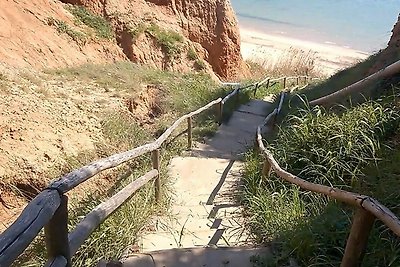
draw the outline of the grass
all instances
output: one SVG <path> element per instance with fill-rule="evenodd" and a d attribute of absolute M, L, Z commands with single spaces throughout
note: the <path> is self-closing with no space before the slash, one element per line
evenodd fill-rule
<path fill-rule="evenodd" d="M 104 157 L 139 146 L 156 138 L 180 116 L 196 109 L 219 97 L 224 96 L 228 93 L 229 88 L 220 89 L 207 74 L 184 74 L 162 71 L 137 65 L 130 62 L 120 62 L 115 64 L 95 65 L 89 64 L 78 67 L 53 70 L 47 70 L 44 76 L 48 79 L 62 82 L 69 81 L 96 84 L 98 88 L 92 90 L 103 90 L 111 95 L 120 94 L 121 98 L 127 96 L 131 97 L 142 90 L 144 85 L 151 85 L 160 88 L 158 103 L 162 112 L 159 116 L 154 118 L 150 124 L 144 124 L 136 119 L 125 109 L 103 112 L 101 124 L 101 128 L 103 139 L 96 144 L 95 151 L 83 151 L 76 156 L 65 155 L 64 164 L 54 167 L 47 175 L 53 178 L 86 164 L 98 158 Z M 117 259 L 128 249 L 137 244 L 137 234 L 145 227 L 149 217 L 155 213 L 165 213 L 170 199 L 170 187 L 166 169 L 168 162 L 173 156 L 178 155 L 186 148 L 185 136 L 175 138 L 180 132 L 186 129 L 184 124 L 162 148 L 162 177 L 164 195 L 162 204 L 158 206 L 154 205 L 153 185 L 149 185 L 141 190 L 118 211 L 109 218 L 91 236 L 74 257 L 74 266 L 91 266 L 101 258 L 112 259 Z M 124 185 L 151 169 L 150 157 L 146 155 L 130 162 L 114 170 L 106 172 L 100 176 L 112 187 L 94 183 L 95 190 L 77 198 L 71 199 L 70 230 L 89 211 L 102 201 L 115 193 Z M 194 118 L 194 137 L 201 142 L 204 136 L 211 136 L 218 126 L 215 120 L 215 110 L 211 109 Z M 37 266 L 45 262 L 43 243 L 43 236 L 39 236 L 37 241 L 25 253 L 14 266 Z M 252 95 L 251 91 L 247 94 L 240 95 L 239 103 L 248 101 Z M 233 102 L 226 106 L 226 112 L 234 110 Z M 100 177 L 91 179 L 94 181 Z M 258 94 L 264 93 L 260 90 Z"/>
<path fill-rule="evenodd" d="M 51 17 L 47 17 L 47 24 L 50 26 L 54 26 L 58 33 L 62 34 L 66 34 L 79 44 L 85 44 L 87 40 L 87 38 L 86 34 L 76 30 L 69 25 L 64 21 L 60 20 Z"/>
<path fill-rule="evenodd" d="M 190 47 L 187 53 L 187 58 L 190 60 L 194 61 L 198 60 L 198 55 L 196 51 L 195 51 L 193 47 Z"/>
<path fill-rule="evenodd" d="M 182 51 L 182 44 L 184 40 L 182 36 L 178 33 L 172 30 L 167 30 L 160 28 L 157 24 L 153 23 L 146 29 L 146 32 L 155 38 L 158 43 L 163 49 L 168 58 L 171 60 L 175 59 Z"/>
<path fill-rule="evenodd" d="M 136 25 L 131 26 L 129 29 L 129 31 L 132 36 L 133 40 L 137 40 L 140 36 L 141 35 L 145 32 L 147 27 L 146 26 L 143 22 L 141 22 Z"/>
<path fill-rule="evenodd" d="M 220 89 L 207 74 L 185 74 L 165 72 L 140 66 L 127 62 L 104 65 L 87 65 L 76 68 L 70 68 L 46 71 L 49 79 L 82 81 L 84 84 L 88 81 L 95 83 L 102 89 L 126 91 L 130 94 L 139 90 L 138 85 L 143 84 L 153 84 L 164 88 L 159 101 L 163 113 L 148 125 L 144 125 L 131 116 L 127 110 L 105 111 L 102 116 L 101 129 L 104 139 L 98 142 L 94 151 L 85 151 L 75 156 L 65 156 L 62 166 L 56 166 L 47 174 L 53 178 L 84 165 L 98 158 L 107 156 L 139 146 L 156 138 L 181 115 L 198 108 L 224 94 L 225 91 Z M 137 235 L 146 225 L 152 215 L 165 213 L 168 208 L 171 196 L 171 186 L 168 179 L 167 166 L 171 158 L 179 154 L 186 149 L 186 143 L 185 136 L 174 138 L 179 132 L 185 130 L 184 124 L 162 148 L 161 153 L 163 200 L 160 205 L 154 205 L 154 186 L 150 184 L 144 187 L 116 212 L 103 223 L 90 237 L 75 256 L 73 260 L 75 266 L 92 266 L 101 259 L 117 259 L 125 252 L 137 244 Z M 103 180 L 108 181 L 109 186 L 94 184 L 95 190 L 70 201 L 70 230 L 92 209 L 102 201 L 114 194 L 125 185 L 151 169 L 150 155 L 145 155 L 111 171 L 101 174 Z M 38 266 L 43 264 L 45 260 L 42 234 L 13 266 Z M 216 129 L 214 110 L 210 111 L 196 117 L 194 123 L 194 136 L 199 140 Z"/>
<path fill-rule="evenodd" d="M 307 88 L 301 92 L 302 97 L 305 98 L 309 101 L 317 99 L 330 94 L 346 87 L 368 76 L 375 65 L 382 60 L 381 57 L 384 56 L 383 51 L 369 56 L 369 58 L 349 68 L 337 73 L 330 78 L 322 82 Z M 352 104 L 364 102 L 367 99 L 374 99 L 379 98 L 382 94 L 382 88 L 388 88 L 390 85 L 399 81 L 399 76 L 397 75 L 392 78 L 370 84 L 364 87 L 362 94 L 357 93 L 343 99 L 340 103 L 348 106 Z M 400 53 L 393 54 L 390 60 L 394 61 L 400 59 Z"/>
<path fill-rule="evenodd" d="M 247 63 L 251 70 L 255 70 L 255 73 L 265 73 L 269 76 L 275 77 L 288 76 L 300 76 L 305 75 L 314 77 L 318 77 L 322 76 L 319 70 L 317 69 L 316 60 L 317 59 L 315 53 L 310 51 L 305 51 L 291 48 L 278 57 L 274 59 L 269 59 L 267 60 L 263 59 L 259 60 L 259 59 L 248 60 Z"/>
<path fill-rule="evenodd" d="M 96 15 L 89 11 L 84 7 L 80 6 L 71 6 L 67 9 L 75 16 L 77 22 L 85 25 L 91 28 L 95 31 L 97 37 L 104 39 L 110 39 L 114 38 L 114 32 L 112 26 L 109 21 L 108 21 L 103 17 Z"/>
<path fill-rule="evenodd" d="M 206 65 L 205 61 L 201 59 L 197 59 L 196 61 L 195 59 L 195 68 L 198 70 L 203 70 L 207 68 Z"/>
<path fill-rule="evenodd" d="M 280 129 L 275 140 L 267 145 L 283 168 L 309 181 L 333 186 L 370 195 L 375 197 L 390 208 L 399 216 L 398 200 L 399 199 L 397 169 L 392 159 L 393 151 L 386 148 L 388 144 L 386 140 L 396 134 L 400 120 L 400 113 L 397 107 L 398 96 L 382 98 L 380 102 L 370 102 L 348 109 L 342 108 L 334 113 L 319 108 L 303 110 L 287 118 L 285 126 Z M 246 161 L 245 176 L 245 188 L 243 199 L 250 217 L 250 226 L 260 242 L 273 242 L 275 255 L 271 258 L 259 260 L 266 266 L 281 266 L 293 259 L 301 266 L 338 266 L 342 257 L 352 218 L 352 211 L 343 205 L 319 195 L 304 191 L 293 185 L 286 183 L 274 175 L 267 180 L 262 178 L 260 165 L 263 160 L 258 154 L 249 153 Z M 363 266 L 399 266 L 400 262 L 399 254 L 400 241 L 378 222 L 372 233 Z"/>

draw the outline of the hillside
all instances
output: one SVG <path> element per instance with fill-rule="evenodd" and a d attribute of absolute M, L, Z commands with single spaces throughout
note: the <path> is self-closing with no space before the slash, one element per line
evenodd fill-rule
<path fill-rule="evenodd" d="M 220 0 L 206 1 L 152 1 L 148 0 L 122 1 L 54 1 L 40 0 L 35 2 L 6 0 L 0 3 L 0 19 L 2 26 L 0 30 L 0 58 L 3 66 L 21 67 L 38 69 L 71 66 L 88 62 L 95 63 L 111 62 L 128 59 L 135 63 L 145 64 L 161 69 L 188 72 L 192 70 L 207 70 L 210 74 L 214 72 L 222 79 L 232 79 L 242 74 L 244 66 L 240 53 L 240 39 L 236 18 L 229 2 Z"/>

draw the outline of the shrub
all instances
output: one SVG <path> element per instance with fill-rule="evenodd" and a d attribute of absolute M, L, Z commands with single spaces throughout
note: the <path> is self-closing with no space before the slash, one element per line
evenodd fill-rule
<path fill-rule="evenodd" d="M 56 28 L 57 32 L 61 34 L 66 34 L 72 38 L 73 40 L 79 44 L 84 44 L 86 41 L 86 35 L 83 33 L 74 29 L 65 22 L 51 17 L 50 17 L 48 18 L 47 19 L 47 24 Z"/>
<path fill-rule="evenodd" d="M 187 57 L 189 60 L 193 60 L 194 61 L 198 59 L 198 57 L 197 52 L 192 48 L 194 47 L 190 47 L 187 53 Z"/>
<path fill-rule="evenodd" d="M 84 7 L 80 6 L 70 6 L 69 10 L 75 17 L 78 22 L 82 23 L 91 28 L 95 31 L 97 36 L 104 39 L 111 39 L 114 37 L 114 33 L 111 24 L 104 18 L 100 16 L 94 14 L 89 11 Z"/>
<path fill-rule="evenodd" d="M 175 58 L 181 53 L 182 49 L 181 44 L 184 40 L 182 36 L 178 33 L 174 31 L 170 30 L 166 31 L 167 30 L 162 29 L 156 24 L 152 23 L 146 30 L 147 34 L 148 33 L 155 38 L 159 45 L 161 45 L 165 53 L 169 59 L 173 59 Z"/>

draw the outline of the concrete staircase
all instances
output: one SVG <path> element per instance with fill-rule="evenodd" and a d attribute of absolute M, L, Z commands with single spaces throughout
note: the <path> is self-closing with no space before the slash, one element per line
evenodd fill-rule
<path fill-rule="evenodd" d="M 254 145 L 257 126 L 262 123 L 266 116 L 272 109 L 272 104 L 266 101 L 258 100 L 253 100 L 248 103 L 239 107 L 232 115 L 228 123 L 221 125 L 215 135 L 204 144 L 198 144 L 189 157 L 177 157 L 172 160 L 169 167 L 170 176 L 174 182 L 175 194 L 170 217 L 154 217 L 148 231 L 143 233 L 140 239 L 140 253 L 126 255 L 122 266 L 209 266 L 253 266 L 251 260 L 254 255 L 265 255 L 269 253 L 268 248 L 252 248 L 253 238 L 248 230 L 246 219 L 242 214 L 243 210 L 238 200 L 239 193 L 241 189 L 241 171 L 243 167 L 242 159 L 248 148 Z"/>

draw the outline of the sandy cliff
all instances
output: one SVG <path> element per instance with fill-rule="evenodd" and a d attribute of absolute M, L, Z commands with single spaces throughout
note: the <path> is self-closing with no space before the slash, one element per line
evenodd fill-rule
<path fill-rule="evenodd" d="M 381 52 L 376 62 L 367 74 L 371 74 L 393 63 L 399 59 L 400 57 L 400 14 L 397 22 L 394 26 L 392 30 L 392 35 L 388 43 L 388 47 L 381 51 Z"/>
<path fill-rule="evenodd" d="M 243 70 L 243 63 L 240 53 L 240 42 L 238 24 L 229 0 L 170 0 L 166 1 L 158 0 L 107 0 L 67 0 L 57 1 L 53 0 L 19 1 L 5 0 L 0 2 L 0 58 L 2 63 L 10 66 L 34 68 L 38 69 L 79 64 L 89 62 L 97 63 L 128 59 L 134 62 L 146 64 L 162 69 L 179 71 L 204 70 L 216 73 L 221 79 L 235 79 Z M 113 37 L 108 39 L 94 38 L 85 25 L 81 25 L 71 13 L 70 4 L 83 6 L 106 19 L 112 24 Z M 84 36 L 84 41 L 78 41 L 76 37 Z"/>

